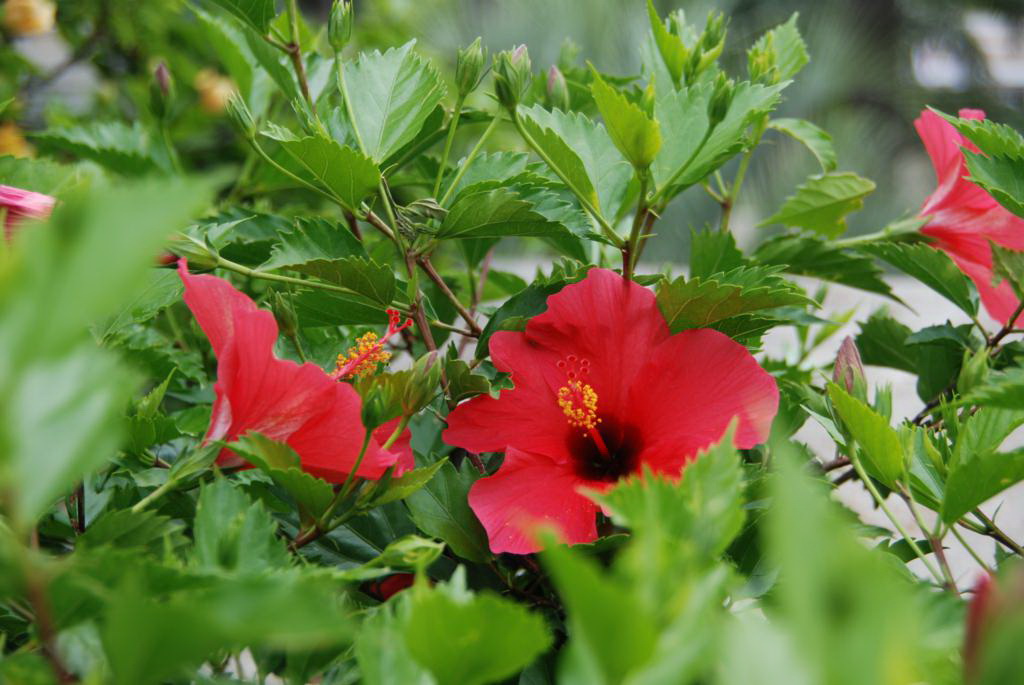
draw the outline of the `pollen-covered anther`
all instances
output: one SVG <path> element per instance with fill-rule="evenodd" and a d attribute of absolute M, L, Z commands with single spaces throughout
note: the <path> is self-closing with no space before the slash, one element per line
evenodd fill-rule
<path fill-rule="evenodd" d="M 349 348 L 347 353 L 338 355 L 336 365 L 337 369 L 334 378 L 347 379 L 373 374 L 381 362 L 385 364 L 391 359 L 391 353 L 383 349 L 383 343 L 374 332 L 368 332 L 356 340 L 357 344 Z"/>
<path fill-rule="evenodd" d="M 569 379 L 566 384 L 558 390 L 558 403 L 571 426 L 588 431 L 595 428 L 600 421 L 597 415 L 597 394 L 590 385 L 576 379 Z"/>

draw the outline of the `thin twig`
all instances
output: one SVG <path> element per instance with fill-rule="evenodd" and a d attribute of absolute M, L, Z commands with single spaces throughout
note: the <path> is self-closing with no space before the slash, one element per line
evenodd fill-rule
<path fill-rule="evenodd" d="M 482 329 L 476 321 L 473 315 L 461 302 L 436 270 L 428 258 L 420 256 L 417 260 L 417 262 L 424 272 L 437 286 L 445 296 L 454 306 L 459 314 L 467 324 L 474 337 L 479 337 L 482 333 Z"/>

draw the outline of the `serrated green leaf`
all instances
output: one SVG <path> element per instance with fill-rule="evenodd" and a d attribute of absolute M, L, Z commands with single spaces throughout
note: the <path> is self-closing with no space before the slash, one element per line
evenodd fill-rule
<path fill-rule="evenodd" d="M 274 0 L 208 0 L 228 11 L 251 27 L 261 35 L 267 34 L 271 23 L 276 15 Z"/>
<path fill-rule="evenodd" d="M 796 193 L 788 198 L 777 213 L 761 222 L 758 226 L 767 226 L 776 223 L 804 228 L 831 238 L 841 235 L 846 229 L 845 215 L 861 208 L 864 197 L 876 189 L 874 183 L 851 172 L 834 172 L 811 177 L 797 189 Z"/>
<path fill-rule="evenodd" d="M 919 358 L 917 350 L 907 345 L 907 340 L 912 333 L 911 329 L 889 316 L 886 310 L 880 309 L 875 312 L 864 322 L 860 324 L 860 331 L 856 339 L 856 344 L 864 364 L 890 367 L 913 373 L 917 372 Z"/>
<path fill-rule="evenodd" d="M 1005 208 L 1019 217 L 1024 217 L 1024 157 L 1011 157 L 1002 155 L 986 156 L 964 149 L 964 154 L 970 174 L 970 180 L 985 190 Z"/>
<path fill-rule="evenodd" d="M 307 290 L 296 294 L 293 298 L 293 304 L 301 326 L 313 328 L 346 325 L 377 325 L 386 324 L 388 320 L 387 315 L 381 307 L 359 296 L 348 296 L 336 293 L 329 293 L 322 290 Z"/>
<path fill-rule="evenodd" d="M 1024 298 L 1024 256 L 1021 252 L 1004 248 L 989 240 L 992 256 L 993 278 L 993 285 L 997 285 L 1001 281 L 1005 279 L 1011 286 L 1018 298 Z"/>
<path fill-rule="evenodd" d="M 251 574 L 289 567 L 291 560 L 283 541 L 277 537 L 277 523 L 260 503 L 252 501 L 241 489 L 224 479 L 219 479 L 202 487 L 197 505 L 194 527 L 195 546 L 192 561 L 197 568 L 212 572 Z"/>
<path fill-rule="evenodd" d="M 534 204 L 522 199 L 512 188 L 494 188 L 474 186 L 464 190 L 455 201 L 438 230 L 437 236 L 442 239 L 497 238 L 512 236 L 531 236 L 550 237 L 567 234 L 567 229 L 559 223 L 554 222 L 534 210 Z"/>
<path fill-rule="evenodd" d="M 665 281 L 658 288 L 657 301 L 672 333 L 691 328 L 702 328 L 733 317 L 782 306 L 802 306 L 813 303 L 795 286 L 777 275 L 778 269 L 771 267 L 739 267 L 726 273 L 716 275 L 706 279 L 680 277 L 671 282 Z"/>
<path fill-rule="evenodd" d="M 972 296 L 972 287 L 964 274 L 945 253 L 923 244 L 877 243 L 870 243 L 860 247 L 859 250 L 880 258 L 926 285 L 973 317 L 977 312 L 977 303 Z"/>
<path fill-rule="evenodd" d="M 182 542 L 184 538 L 179 534 L 183 526 L 169 517 L 159 515 L 152 511 L 145 511 L 137 513 L 127 509 L 109 510 L 89 525 L 88 529 L 76 540 L 76 551 L 89 549 L 107 545 L 126 549 L 143 547 L 150 548 L 156 551 L 162 548 L 164 539 L 176 535 Z"/>
<path fill-rule="evenodd" d="M 895 299 L 889 286 L 882 277 L 882 272 L 873 259 L 845 250 L 834 248 L 819 238 L 811 236 L 780 235 L 763 243 L 754 254 L 758 263 L 781 266 L 789 273 L 815 277 L 887 296 Z"/>
<path fill-rule="evenodd" d="M 470 486 L 481 476 L 466 464 L 458 470 L 450 463 L 445 463 L 436 476 L 429 481 L 426 486 L 407 497 L 405 501 L 417 526 L 425 533 L 444 540 L 456 554 L 471 561 L 484 562 L 490 557 L 486 532 L 468 504 L 467 498 Z"/>
<path fill-rule="evenodd" d="M 153 153 L 148 135 L 138 122 L 131 126 L 118 121 L 89 123 L 76 126 L 51 129 L 34 135 L 33 139 L 45 150 L 55 150 L 93 161 L 110 170 L 126 176 L 136 176 L 157 170 L 158 165 Z"/>
<path fill-rule="evenodd" d="M 329 508 L 335 495 L 332 485 L 302 470 L 299 455 L 287 445 L 270 439 L 258 433 L 250 432 L 230 444 L 230 449 L 265 472 L 295 500 L 305 520 L 319 520 Z"/>
<path fill-rule="evenodd" d="M 835 170 L 837 165 L 837 158 L 832 142 L 832 137 L 825 131 L 807 120 L 794 118 L 780 118 L 769 121 L 769 128 L 776 130 L 789 136 L 801 143 L 813 154 L 819 163 L 823 172 L 829 172 Z"/>
<path fill-rule="evenodd" d="M 702 83 L 674 90 L 661 91 L 656 99 L 654 113 L 661 126 L 672 134 L 666 136 L 663 144 L 652 166 L 652 172 L 657 186 L 661 187 L 671 179 L 687 162 L 691 167 L 698 163 L 695 155 L 705 142 L 705 136 L 710 125 L 708 110 L 712 89 L 710 85 Z"/>
<path fill-rule="evenodd" d="M 1005 370 L 990 374 L 986 384 L 973 390 L 967 400 L 986 407 L 1012 409 L 1024 409 L 1024 368 L 1018 367 L 1012 367 Z"/>
<path fill-rule="evenodd" d="M 474 396 L 490 392 L 491 384 L 487 377 L 479 374 L 474 374 L 467 363 L 459 359 L 448 361 L 445 366 L 445 373 L 448 383 L 447 391 L 452 401 L 457 403 Z"/>
<path fill-rule="evenodd" d="M 1024 479 L 1024 449 L 1005 453 L 990 451 L 965 453 L 959 463 L 952 467 L 947 478 L 945 496 L 942 503 L 941 515 L 944 522 L 950 524 L 989 499 Z"/>
<path fill-rule="evenodd" d="M 809 61 L 805 43 L 802 38 L 796 25 L 799 14 L 795 12 L 786 22 L 770 30 L 754 44 L 754 49 L 764 49 L 769 42 L 775 54 L 775 62 L 780 80 L 792 79 Z"/>
<path fill-rule="evenodd" d="M 727 272 L 739 267 L 747 266 L 748 262 L 736 245 L 735 238 L 731 232 L 712 231 L 708 230 L 699 232 L 691 228 L 690 259 L 690 278 L 707 278 L 718 273 Z"/>
<path fill-rule="evenodd" d="M 350 210 L 355 210 L 366 197 L 377 189 L 380 179 L 380 172 L 372 160 L 355 150 L 341 145 L 333 140 L 316 136 L 296 138 L 283 128 L 275 127 L 264 131 L 263 135 L 272 138 L 289 154 L 300 175 L 327 189 Z"/>
<path fill-rule="evenodd" d="M 585 198 L 594 206 L 598 206 L 599 199 L 593 183 L 581 158 L 558 132 L 547 127 L 530 117 L 531 110 L 525 109 L 516 113 L 517 118 L 527 133 L 544 153 L 550 162 L 566 180 L 575 193 Z"/>
<path fill-rule="evenodd" d="M 1024 137 L 1010 126 L 987 119 L 963 118 L 949 115 L 933 108 L 929 108 L 954 126 L 960 133 L 977 146 L 982 153 L 989 156 L 1006 156 L 1020 159 L 1024 157 Z"/>
<path fill-rule="evenodd" d="M 361 54 L 355 62 L 345 66 L 344 75 L 346 91 L 351 99 L 351 109 L 355 118 L 354 124 L 365 153 L 375 162 L 380 163 L 414 138 L 445 94 L 445 88 L 434 66 L 412 51 L 416 41 L 411 41 L 400 47 L 390 49 L 383 53 L 376 51 Z"/>
<path fill-rule="evenodd" d="M 83 175 L 79 168 L 58 163 L 51 160 L 22 158 L 5 155 L 0 157 L 0 177 L 4 184 L 49 195 L 58 195 L 69 187 L 74 185 Z"/>
<path fill-rule="evenodd" d="M 888 487 L 894 488 L 904 471 L 904 458 L 902 446 L 898 435 L 885 418 L 859 400 L 851 396 L 836 384 L 828 383 L 828 395 L 834 409 L 859 447 L 858 454 L 864 457 L 864 467 L 868 474 L 877 479 Z"/>
<path fill-rule="evenodd" d="M 528 665 L 551 645 L 551 637 L 544 619 L 518 603 L 489 594 L 481 594 L 459 601 L 438 589 L 416 593 L 412 599 L 403 626 L 404 642 L 412 657 L 434 675 L 439 685 L 481 685 L 500 681 L 516 673 Z"/>
<path fill-rule="evenodd" d="M 405 473 L 400 477 L 392 479 L 381 493 L 375 495 L 370 502 L 370 506 L 377 506 L 406 498 L 424 487 L 449 460 L 445 457 L 428 466 L 414 469 Z"/>
<path fill-rule="evenodd" d="M 592 80 L 591 85 L 591 92 L 607 128 L 610 138 L 621 153 L 637 169 L 648 169 L 662 146 L 662 137 L 658 122 L 650 117 L 637 105 L 631 102 L 611 86 L 607 84 L 596 69 L 591 67 Z"/>
<path fill-rule="evenodd" d="M 528 117 L 540 128 L 554 133 L 577 155 L 594 187 L 598 200 L 596 206 L 609 218 L 618 217 L 626 208 L 630 195 L 630 186 L 633 175 L 633 169 L 616 147 L 604 126 L 577 112 L 565 112 L 561 110 L 546 110 L 536 105 L 529 108 L 520 108 L 520 116 Z"/>
<path fill-rule="evenodd" d="M 456 196 L 464 188 L 480 183 L 492 181 L 501 182 L 523 173 L 526 169 L 529 158 L 528 154 L 523 152 L 501 152 L 482 153 L 473 158 L 456 185 L 452 191 L 452 197 Z M 442 185 L 442 196 L 448 192 L 448 186 L 454 178 L 446 178 L 446 184 Z M 450 176 L 454 176 L 458 172 L 453 170 Z M 537 110 L 544 112 L 538 106 Z"/>

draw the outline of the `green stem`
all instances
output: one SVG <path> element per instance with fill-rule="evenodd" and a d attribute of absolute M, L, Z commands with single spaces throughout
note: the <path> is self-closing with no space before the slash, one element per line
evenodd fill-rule
<path fill-rule="evenodd" d="M 131 509 L 132 513 L 137 514 L 144 510 L 155 501 L 172 490 L 178 485 L 178 481 L 173 478 L 169 478 L 166 482 L 158 487 L 134 505 Z"/>
<path fill-rule="evenodd" d="M 512 112 L 512 121 L 523 140 L 560 179 L 576 197 L 583 207 L 599 225 L 606 238 L 621 248 L 624 243 L 623 239 L 617 234 L 613 228 L 587 197 L 577 189 L 573 183 L 545 152 L 526 130 L 522 124 L 517 112 Z"/>
<path fill-rule="evenodd" d="M 298 79 L 303 96 L 311 107 L 313 103 L 310 93 L 304 65 L 302 59 L 298 18 L 299 14 L 296 0 L 288 0 L 287 5 L 288 22 L 291 34 L 291 41 L 288 52 Z"/>
<path fill-rule="evenodd" d="M 623 268 L 623 277 L 628 280 L 632 278 L 633 270 L 635 265 L 637 242 L 646 217 L 648 208 L 646 198 L 648 180 L 649 174 L 645 172 L 640 174 L 640 181 L 639 196 L 634 218 L 628 240 L 622 250 Z"/>
<path fill-rule="evenodd" d="M 939 563 L 939 567 L 945 580 L 946 588 L 959 597 L 959 592 L 944 552 L 942 548 L 942 537 L 937 534 L 932 534 L 920 513 L 909 489 L 900 484 L 900 490 L 906 501 L 916 524 L 927 538 L 934 554 Z"/>
<path fill-rule="evenodd" d="M 444 195 L 439 201 L 440 206 L 445 206 L 448 201 L 461 180 L 470 164 L 479 153 L 487 139 L 490 137 L 500 122 L 501 116 L 500 112 L 497 112 L 468 155 L 458 169 L 454 178 L 448 187 Z"/>
<path fill-rule="evenodd" d="M 959 531 L 954 524 L 948 528 L 960 543 L 972 557 L 982 568 L 984 570 L 991 573 L 991 569 L 987 564 L 969 544 Z"/>
<path fill-rule="evenodd" d="M 403 416 L 393 432 L 381 446 L 383 450 L 389 449 L 399 438 L 408 425 L 409 421 L 411 417 L 407 416 Z"/>
<path fill-rule="evenodd" d="M 437 197 L 440 191 L 440 187 L 442 180 L 453 144 L 456 131 L 461 115 L 464 98 L 461 96 L 456 99 L 455 107 L 448 131 L 437 175 L 433 189 L 433 197 Z"/>
<path fill-rule="evenodd" d="M 874 499 L 896 529 L 908 543 L 914 553 L 939 585 L 945 585 L 944 578 L 931 563 L 910 535 L 894 515 L 887 505 L 861 464 L 859 459 L 851 455 L 850 460 L 861 480 L 868 489 Z"/>
<path fill-rule="evenodd" d="M 986 515 L 980 508 L 975 508 L 972 513 L 985 525 L 985 534 L 994 538 L 1012 550 L 1020 556 L 1024 556 L 1024 549 L 1017 543 L 1000 529 L 991 518 Z"/>
<path fill-rule="evenodd" d="M 348 474 L 332 505 L 321 518 L 321 521 L 327 521 L 337 503 L 346 497 L 352 483 L 368 449 L 372 436 L 372 431 L 366 428 L 360 452 L 352 468 Z"/>

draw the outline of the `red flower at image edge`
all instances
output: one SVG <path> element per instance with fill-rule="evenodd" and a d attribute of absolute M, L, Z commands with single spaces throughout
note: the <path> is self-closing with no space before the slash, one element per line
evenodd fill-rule
<path fill-rule="evenodd" d="M 26 218 L 33 218 L 40 219 L 48 217 L 52 211 L 56 200 L 51 196 L 6 185 L 0 185 L 0 212 L 5 213 L 4 230 L 5 238 L 11 240 L 15 226 Z"/>
<path fill-rule="evenodd" d="M 314 363 L 299 364 L 276 357 L 273 351 L 279 329 L 271 312 L 259 309 L 255 303 L 225 280 L 213 275 L 190 275 L 185 258 L 178 261 L 179 274 L 185 286 L 184 299 L 209 340 L 218 361 L 218 376 L 215 388 L 216 396 L 206 441 L 233 441 L 250 430 L 291 446 L 299 456 L 303 470 L 333 483 L 342 483 L 356 463 L 366 433 L 361 421 L 361 398 L 351 385 L 335 380 Z M 397 464 L 396 474 L 415 467 L 407 430 L 387 451 L 381 447 L 397 427 L 397 419 L 376 429 L 355 475 L 376 480 L 391 466 Z M 225 466 L 242 465 L 243 460 L 226 449 L 217 460 Z"/>
<path fill-rule="evenodd" d="M 925 110 L 915 122 L 915 127 L 924 144 L 936 171 L 939 186 L 926 200 L 919 214 L 930 219 L 921 231 L 935 240 L 935 245 L 949 255 L 961 270 L 973 281 L 988 313 L 1005 326 L 1020 302 L 1006 280 L 993 287 L 992 255 L 989 241 L 1013 250 L 1024 250 L 1024 220 L 1010 213 L 980 187 L 965 178 L 969 173 L 961 147 L 977 152 L 977 148 L 944 119 L 930 110 Z M 984 119 L 986 114 L 980 110 L 964 109 L 959 112 L 961 118 Z"/>
<path fill-rule="evenodd" d="M 608 270 L 594 268 L 581 282 L 569 285 L 547 299 L 548 310 L 530 320 L 524 332 L 495 332 L 489 344 L 494 366 L 510 374 L 515 387 L 496 398 L 479 395 L 451 412 L 443 440 L 473 452 L 505 452 L 505 461 L 496 473 L 473 484 L 468 502 L 487 531 L 492 552 L 524 554 L 539 550 L 530 533 L 538 523 L 553 524 L 569 544 L 595 541 L 597 505 L 579 492 L 581 488 L 605 491 L 623 476 L 642 473 L 644 467 L 675 478 L 700 450 L 720 440 L 733 418 L 739 419 L 734 444 L 743 449 L 765 440 L 778 406 L 778 385 L 743 346 L 714 330 L 697 328 L 672 335 L 651 291 Z"/>

